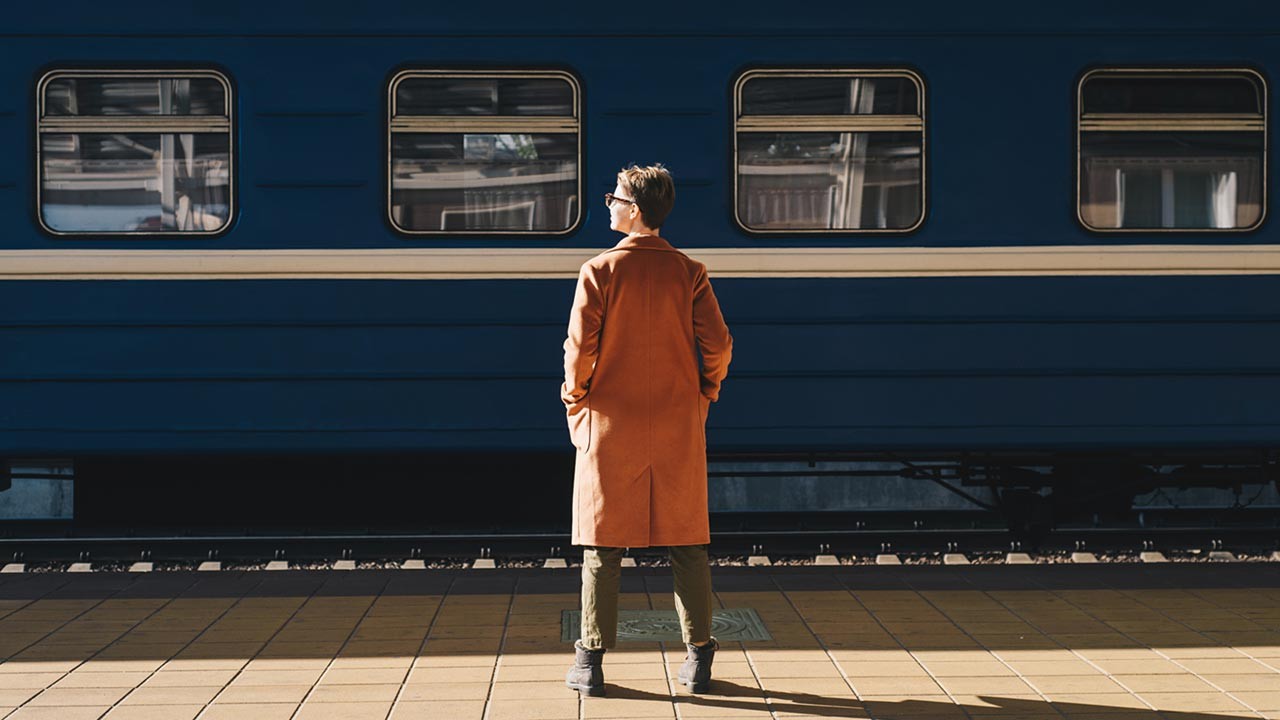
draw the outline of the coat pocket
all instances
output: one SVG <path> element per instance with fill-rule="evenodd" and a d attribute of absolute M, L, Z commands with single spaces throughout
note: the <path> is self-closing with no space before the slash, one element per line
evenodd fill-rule
<path fill-rule="evenodd" d="M 590 398 L 585 398 L 577 403 L 567 406 L 566 410 L 571 442 L 580 452 L 585 452 L 590 448 L 591 422 Z"/>

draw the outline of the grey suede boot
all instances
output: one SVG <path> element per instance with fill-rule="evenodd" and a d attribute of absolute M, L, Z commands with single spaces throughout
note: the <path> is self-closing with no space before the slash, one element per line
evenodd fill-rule
<path fill-rule="evenodd" d="M 605 696 L 605 691 L 602 664 L 605 649 L 590 650 L 583 647 L 581 640 L 577 640 L 575 644 L 575 659 L 573 664 L 566 675 L 566 684 L 569 688 L 577 690 L 590 696 Z"/>
<path fill-rule="evenodd" d="M 701 647 L 691 644 L 687 645 L 688 653 L 685 661 L 679 670 L 677 678 L 680 683 L 686 686 L 694 693 L 704 693 L 708 691 L 710 686 L 712 664 L 715 652 L 719 648 L 718 643 L 713 636 L 707 645 Z"/>

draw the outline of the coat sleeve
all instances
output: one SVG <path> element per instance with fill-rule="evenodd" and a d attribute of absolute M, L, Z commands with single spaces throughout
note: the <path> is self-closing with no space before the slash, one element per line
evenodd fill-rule
<path fill-rule="evenodd" d="M 603 289 L 600 285 L 598 271 L 585 263 L 580 270 L 574 301 L 570 313 L 567 338 L 564 344 L 565 379 L 561 389 L 561 398 L 566 405 L 573 405 L 583 400 L 590 390 L 590 384 L 598 356 L 600 333 L 603 325 L 604 311 Z"/>
<path fill-rule="evenodd" d="M 721 383 L 727 374 L 732 352 L 732 339 L 711 286 L 705 265 L 698 264 L 694 288 L 693 313 L 694 331 L 702 361 L 701 376 L 701 393 L 711 401 L 717 401 Z"/>

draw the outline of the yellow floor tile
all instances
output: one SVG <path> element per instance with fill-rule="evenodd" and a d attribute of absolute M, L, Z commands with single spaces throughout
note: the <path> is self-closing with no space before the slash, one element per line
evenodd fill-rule
<path fill-rule="evenodd" d="M 498 682 L 493 685 L 490 695 L 491 702 L 508 701 L 527 699 L 561 699 L 575 692 L 567 688 L 562 679 L 560 681 L 540 682 Z"/>
<path fill-rule="evenodd" d="M 1214 659 L 1186 658 L 1178 660 L 1178 664 L 1197 674 L 1265 674 L 1276 675 L 1276 681 L 1280 683 L 1280 675 L 1271 668 L 1260 662 L 1248 658 L 1228 659 Z"/>
<path fill-rule="evenodd" d="M 1072 645 L 1068 645 L 1081 656 L 1090 661 L 1096 662 L 1102 660 L 1112 659 L 1121 660 L 1156 660 L 1163 659 L 1159 654 L 1149 648 L 1137 647 L 1108 647 L 1104 645 L 1099 645 L 1081 647 Z"/>
<path fill-rule="evenodd" d="M 666 681 L 667 673 L 660 663 L 629 663 L 611 664 L 606 661 L 604 671 L 607 679 L 621 681 Z M 718 669 L 718 663 L 713 666 L 713 672 Z M 509 679 L 500 677 L 500 680 Z M 564 673 L 560 672 L 561 678 Z"/>
<path fill-rule="evenodd" d="M 398 684 L 339 684 L 335 685 L 316 685 L 305 699 L 306 703 L 319 702 L 389 702 L 395 700 L 402 686 Z"/>
<path fill-rule="evenodd" d="M 957 677 L 992 676 L 1014 676 L 1015 672 L 1003 663 L 993 660 L 991 661 L 956 662 L 953 661 L 941 662 L 929 661 L 925 663 L 925 669 L 936 678 Z"/>
<path fill-rule="evenodd" d="M 492 668 L 497 661 L 497 653 L 458 653 L 454 654 L 428 655 L 417 657 L 413 663 L 413 667 L 465 667 L 486 666 Z"/>
<path fill-rule="evenodd" d="M 848 683 L 841 679 L 795 678 L 786 678 L 782 679 L 765 680 L 761 683 L 768 698 L 791 698 L 795 695 L 810 695 L 836 697 L 850 699 L 855 697 L 854 692 L 850 687 Z"/>
<path fill-rule="evenodd" d="M 321 676 L 323 671 L 319 670 L 272 670 L 250 671 L 246 670 L 240 673 L 234 680 L 234 684 L 242 686 L 261 685 L 315 684 Z"/>
<path fill-rule="evenodd" d="M 552 682 L 563 678 L 568 668 L 568 662 L 562 666 L 552 665 L 503 666 L 498 669 L 497 680 L 507 682 L 531 682 L 535 681 Z M 604 669 L 607 678 L 613 678 L 615 667 L 624 667 L 606 665 Z M 419 681 L 439 681 L 440 675 L 429 673 Z M 479 681 L 489 679 L 478 675 L 471 680 Z M 410 676 L 410 682 L 414 682 L 414 676 Z"/>
<path fill-rule="evenodd" d="M 490 703 L 486 716 L 487 720 L 577 720 L 579 700 L 575 696 L 563 699 L 545 699 L 511 700 Z"/>
<path fill-rule="evenodd" d="M 0 689 L 0 707 L 15 707 L 24 703 L 42 691 L 42 688 L 9 688 L 7 689 Z"/>
<path fill-rule="evenodd" d="M 738 663 L 721 662 L 717 659 L 713 664 L 712 674 L 715 678 L 748 680 L 755 681 L 755 672 L 749 664 L 744 662 Z M 667 673 L 669 677 L 673 678 L 677 676 L 683 662 L 673 662 L 668 665 Z M 606 677 L 610 671 L 606 669 Z"/>
<path fill-rule="evenodd" d="M 851 662 L 880 663 L 905 663 L 918 664 L 914 656 L 908 651 L 895 646 L 894 648 L 854 649 L 843 648 L 830 650 L 830 655 L 839 663 Z"/>
<path fill-rule="evenodd" d="M 114 704 L 127 694 L 132 688 L 72 688 L 70 689 L 47 689 L 27 702 L 29 706 L 98 706 Z"/>
<path fill-rule="evenodd" d="M 996 658 L 992 653 L 986 650 L 938 650 L 923 649 L 912 651 L 912 656 L 923 664 L 942 662 L 969 662 L 992 661 Z"/>
<path fill-rule="evenodd" d="M 845 661 L 841 660 L 838 664 L 850 678 L 865 677 L 927 677 L 928 673 L 919 663 L 913 660 L 876 662 L 872 661 Z"/>
<path fill-rule="evenodd" d="M 1097 694 L 1062 694 L 1052 696 L 1052 704 L 1067 716 L 1086 716 L 1143 710 L 1149 706 L 1136 696 L 1126 693 L 1099 693 Z"/>
<path fill-rule="evenodd" d="M 863 704 L 871 715 L 878 718 L 890 718 L 894 720 L 901 718 L 966 718 L 964 710 L 947 698 L 928 699 L 909 696 L 884 696 L 877 698 L 866 699 Z"/>
<path fill-rule="evenodd" d="M 1201 675 L 1203 680 L 1227 692 L 1242 691 L 1280 691 L 1280 675 L 1274 673 L 1265 675 L 1260 674 L 1220 675 Z"/>
<path fill-rule="evenodd" d="M 1009 664 L 1015 672 L 1021 675 L 1046 676 L 1093 675 L 1102 674 L 1101 670 L 1086 662 L 1078 660 L 1024 661 L 1011 660 Z"/>
<path fill-rule="evenodd" d="M 262 648 L 255 658 L 306 659 L 312 659 L 321 658 L 327 660 L 332 658 L 342 647 L 342 642 L 285 642 L 273 641 Z"/>
<path fill-rule="evenodd" d="M 118 705 L 104 716 L 103 720 L 192 720 L 200 713 L 204 706 L 203 704 L 188 705 Z"/>
<path fill-rule="evenodd" d="M 41 689 L 52 686 L 64 678 L 64 673 L 50 672 L 48 673 L 10 673 L 0 674 L 0 690 L 19 688 L 32 688 Z M 88 687 L 96 687 L 92 685 Z"/>
<path fill-rule="evenodd" d="M 362 684 L 401 683 L 407 675 L 407 670 L 395 668 L 379 668 L 367 669 L 329 669 L 319 680 L 319 684 Z"/>
<path fill-rule="evenodd" d="M 349 656 L 347 652 L 352 649 L 350 645 L 334 658 L 329 667 L 336 669 L 361 669 L 394 668 L 406 671 L 412 666 L 416 651 L 402 654 L 374 655 L 354 650 Z"/>
<path fill-rule="evenodd" d="M 902 696 L 945 695 L 943 690 L 932 678 L 901 678 L 849 677 L 858 695 L 865 698 L 875 696 Z"/>
<path fill-rule="evenodd" d="M 972 717 L 1016 717 L 1020 719 L 1035 716 L 1039 713 L 1061 717 L 1051 706 L 1039 696 L 1033 694 L 1007 695 L 1002 693 L 997 696 L 989 695 L 953 695 L 953 700 L 958 704 Z"/>
<path fill-rule="evenodd" d="M 552 665 L 557 666 L 562 665 L 566 666 L 573 661 L 573 653 L 570 647 L 566 646 L 567 650 L 559 652 L 549 652 L 510 654 L 503 654 L 502 663 L 503 667 L 523 665 Z M 623 653 L 616 653 L 611 650 L 608 656 L 608 662 L 612 663 L 625 662 L 627 656 Z M 496 656 L 489 656 L 491 667 L 496 660 Z"/>
<path fill-rule="evenodd" d="M 295 720 L 382 720 L 387 717 L 391 707 L 391 701 L 385 702 L 350 702 L 316 703 L 304 702 L 295 716 Z"/>
<path fill-rule="evenodd" d="M 620 719 L 635 720 L 646 719 L 663 720 L 674 718 L 674 707 L 670 699 L 665 700 L 658 698 L 635 699 L 620 695 L 619 691 L 609 687 L 609 696 L 604 698 L 583 698 L 582 712 L 585 720 L 611 720 Z"/>
<path fill-rule="evenodd" d="M 216 704 L 208 706 L 200 716 L 200 720 L 290 720 L 298 706 L 297 703 L 262 703 L 258 704 L 240 704 L 222 705 Z"/>
<path fill-rule="evenodd" d="M 723 718 L 761 719 L 773 717 L 770 707 L 765 701 L 742 698 L 721 698 L 709 696 L 681 696 L 675 701 L 681 718 Z"/>
<path fill-rule="evenodd" d="M 249 661 L 247 656 L 234 658 L 180 659 L 172 659 L 163 664 L 160 668 L 161 671 L 188 671 L 192 672 L 219 671 L 237 671 L 246 666 Z"/>
<path fill-rule="evenodd" d="M 950 677 L 938 678 L 938 681 L 949 694 L 976 695 L 1011 695 L 1034 694 L 1036 690 L 1017 677 L 985 676 L 979 677 Z"/>
<path fill-rule="evenodd" d="M 140 687 L 178 687 L 223 686 L 230 682 L 236 675 L 236 670 L 208 670 L 204 671 L 172 670 L 162 669 L 146 678 Z"/>
<path fill-rule="evenodd" d="M 29 660 L 12 659 L 0 664 L 0 677 L 8 674 L 41 673 L 56 673 L 61 674 L 72 671 L 79 665 L 79 661 L 47 659 L 37 659 Z"/>
<path fill-rule="evenodd" d="M 1095 676 L 1024 676 L 1024 680 L 1042 693 L 1052 696 L 1063 694 L 1076 695 L 1098 693 L 1111 693 L 1126 692 L 1124 688 L 1114 682 L 1108 677 L 1097 675 Z"/>
<path fill-rule="evenodd" d="M 1248 711 L 1246 707 L 1225 694 L 1218 692 L 1188 692 L 1158 693 L 1140 693 L 1139 696 L 1159 710 L 1175 712 L 1209 712 L 1222 711 L 1241 712 Z"/>
<path fill-rule="evenodd" d="M 108 704 L 103 706 L 82 706 L 74 707 L 60 706 L 46 707 L 28 706 L 20 707 L 4 720 L 97 720 L 111 708 Z"/>
<path fill-rule="evenodd" d="M 331 661 L 329 657 L 319 658 L 264 657 L 256 657 L 243 666 L 245 672 L 268 670 L 323 670 L 328 667 Z M 172 663 L 165 666 L 161 671 L 170 671 Z"/>
<path fill-rule="evenodd" d="M 1280 712 L 1280 690 L 1269 690 L 1267 691 L 1251 691 L 1233 692 L 1232 694 L 1236 699 L 1257 711 L 1264 712 Z"/>
<path fill-rule="evenodd" d="M 478 683 L 445 682 L 447 683 L 424 683 L 405 685 L 399 699 L 406 702 L 452 700 L 483 700 L 488 697 L 490 685 L 484 682 Z"/>
<path fill-rule="evenodd" d="M 213 700 L 214 704 L 272 704 L 291 703 L 295 706 L 300 703 L 312 688 L 310 684 L 276 685 L 238 685 L 234 683 L 221 691 Z"/>
<path fill-rule="evenodd" d="M 1093 662 L 1106 673 L 1114 675 L 1129 675 L 1186 674 L 1188 670 L 1168 660 L 1158 659 L 1127 660 L 1122 659 L 1101 659 Z"/>
<path fill-rule="evenodd" d="M 426 682 L 488 682 L 494 677 L 494 667 L 490 665 L 469 667 L 422 667 L 414 668 L 409 672 L 406 683 L 410 684 Z M 553 666 L 529 666 L 525 667 L 499 668 L 499 679 L 524 680 L 547 679 L 563 673 Z"/>
<path fill-rule="evenodd" d="M 1115 675 L 1111 678 L 1133 692 L 1143 694 L 1148 692 L 1165 693 L 1190 692 L 1206 692 L 1214 690 L 1210 685 L 1189 673 L 1179 675 Z"/>
<path fill-rule="evenodd" d="M 110 673 L 127 672 L 143 672 L 150 673 L 156 671 L 167 662 L 167 657 L 158 659 L 114 659 L 101 656 L 88 660 L 76 668 L 76 672 L 106 672 Z"/>
<path fill-rule="evenodd" d="M 1247 657 L 1238 649 L 1226 646 L 1207 646 L 1176 648 L 1165 648 L 1161 650 L 1161 654 L 1176 660 L 1191 658 L 1198 659 L 1237 659 Z M 1255 648 L 1243 648 L 1251 651 Z"/>
<path fill-rule="evenodd" d="M 221 688 L 217 686 L 183 687 L 160 686 L 162 687 L 140 687 L 135 689 L 119 702 L 123 705 L 168 705 L 205 704 L 210 701 L 220 692 Z"/>
<path fill-rule="evenodd" d="M 392 710 L 389 720 L 481 720 L 483 716 L 485 705 L 484 701 L 402 702 L 396 703 Z"/>

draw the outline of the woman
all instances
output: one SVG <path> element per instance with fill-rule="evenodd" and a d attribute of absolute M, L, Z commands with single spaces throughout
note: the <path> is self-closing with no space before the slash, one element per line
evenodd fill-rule
<path fill-rule="evenodd" d="M 622 552 L 629 547 L 669 546 L 675 581 L 675 600 L 689 654 L 678 678 L 696 692 L 706 691 L 716 644 L 710 633 L 712 596 L 706 546 L 709 542 L 706 464 L 705 423 L 710 403 L 716 401 L 730 360 L 732 342 L 704 267 L 674 248 L 658 234 L 674 203 L 674 186 L 669 172 L 660 165 L 622 169 L 614 192 L 606 194 L 611 229 L 626 235 L 617 245 L 585 263 L 580 271 L 565 344 L 565 380 L 562 390 L 572 441 L 578 450 L 575 468 L 572 543 L 584 546 L 582 581 L 582 632 L 566 685 L 591 695 L 604 695 L 602 656 L 616 641 L 618 587 Z"/>

